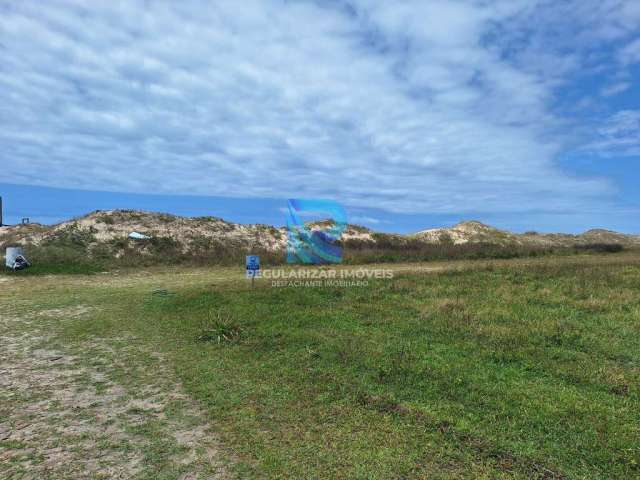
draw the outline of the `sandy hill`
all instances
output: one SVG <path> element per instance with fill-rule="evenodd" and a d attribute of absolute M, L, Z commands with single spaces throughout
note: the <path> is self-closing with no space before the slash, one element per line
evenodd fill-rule
<path fill-rule="evenodd" d="M 547 234 L 541 234 L 534 232 L 529 232 L 522 234 L 514 233 L 492 227 L 476 221 L 464 221 L 450 228 L 440 228 L 424 230 L 416 233 L 413 237 L 430 243 L 445 242 L 450 242 L 456 245 L 471 243 L 512 244 L 527 246 L 554 247 L 566 247 L 599 244 L 612 244 L 630 247 L 640 246 L 640 236 L 623 234 L 607 230 L 598 229 L 590 230 L 578 235 L 557 233 Z"/>
<path fill-rule="evenodd" d="M 258 224 L 247 225 L 230 222 L 214 217 L 182 217 L 173 215 L 129 210 L 113 210 L 109 211 L 95 211 L 85 216 L 50 226 L 35 224 L 0 227 L 0 247 L 16 244 L 31 245 L 38 247 L 55 246 L 82 248 L 89 252 L 98 252 L 105 257 L 119 257 L 129 251 L 161 255 L 191 255 L 217 252 L 222 255 L 232 252 L 256 251 L 277 253 L 285 251 L 287 240 L 286 228 Z M 580 235 L 527 233 L 519 234 L 497 229 L 476 221 L 466 221 L 449 228 L 438 228 L 421 231 L 411 235 L 385 234 L 373 232 L 363 227 L 349 225 L 343 236 L 345 244 L 354 248 L 415 248 L 416 244 L 433 245 L 452 245 L 481 244 L 505 246 L 514 245 L 533 248 L 573 247 L 597 244 L 620 245 L 627 247 L 640 247 L 640 237 L 603 230 L 590 230 Z M 152 240 L 137 240 L 128 238 L 132 232 L 150 236 Z M 327 228 L 327 222 L 317 222 L 310 224 L 313 229 Z"/>
<path fill-rule="evenodd" d="M 0 227 L 0 246 L 16 244 L 41 246 L 51 244 L 74 244 L 92 247 L 99 245 L 122 246 L 139 245 L 143 246 L 148 242 L 128 238 L 130 233 L 135 232 L 152 237 L 151 243 L 168 242 L 178 245 L 182 252 L 186 253 L 212 246 L 224 246 L 225 248 L 254 249 L 277 252 L 285 250 L 287 239 L 287 229 L 258 224 L 248 225 L 229 222 L 216 217 L 184 217 L 160 213 L 125 210 L 112 210 L 110 211 L 95 211 L 85 216 L 50 226 L 34 224 Z M 349 226 L 343 236 L 345 240 L 355 239 L 374 242 L 371 232 L 363 227 Z M 311 228 L 319 230 L 328 227 L 324 221 L 311 224 Z"/>

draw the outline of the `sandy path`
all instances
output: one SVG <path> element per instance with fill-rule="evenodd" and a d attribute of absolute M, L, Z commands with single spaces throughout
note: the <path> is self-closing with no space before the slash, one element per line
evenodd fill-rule
<path fill-rule="evenodd" d="M 184 394 L 178 381 L 167 368 L 159 355 L 140 351 L 140 344 L 133 339 L 112 339 L 108 342 L 86 342 L 68 349 L 52 347 L 48 333 L 39 327 L 42 323 L 4 314 L 0 318 L 0 479 L 137 478 L 215 479 L 226 478 L 224 465 L 220 462 L 220 448 L 216 438 L 199 407 Z M 65 312 L 61 310 L 38 312 L 34 316 L 66 315 L 73 316 L 86 315 L 89 309 L 80 305 Z M 147 360 L 144 364 L 140 361 L 142 352 Z"/>

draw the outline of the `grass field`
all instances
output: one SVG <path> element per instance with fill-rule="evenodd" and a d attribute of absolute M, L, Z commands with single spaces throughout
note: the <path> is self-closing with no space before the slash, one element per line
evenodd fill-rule
<path fill-rule="evenodd" d="M 520 260 L 394 265 L 395 278 L 370 280 L 367 287 L 273 288 L 263 279 L 253 291 L 237 269 L 161 269 L 89 275 L 0 276 L 2 372 L 12 371 L 0 395 L 0 479 L 43 472 L 55 479 L 88 472 L 94 477 L 128 474 L 137 478 L 339 478 L 350 479 L 523 478 L 640 479 L 640 255 L 614 254 Z M 69 394 L 62 400 L 42 384 L 56 380 Z M 82 396 L 88 401 L 80 411 L 64 399 Z M 30 372 L 46 381 L 29 384 L 23 375 Z M 62 358 L 66 367 L 52 366 L 47 356 Z M 115 430 L 123 442 L 106 441 Z M 56 449 L 60 462 L 51 461 L 50 449 Z M 97 446 L 103 455 L 88 462 Z M 76 423 L 86 427 L 65 433 Z"/>

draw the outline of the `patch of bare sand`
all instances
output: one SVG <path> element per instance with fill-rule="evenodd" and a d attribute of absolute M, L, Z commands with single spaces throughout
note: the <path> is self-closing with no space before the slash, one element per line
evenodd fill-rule
<path fill-rule="evenodd" d="M 77 305 L 68 307 L 42 310 L 37 312 L 37 315 L 42 316 L 54 317 L 58 317 L 75 318 L 83 316 L 91 311 L 91 307 L 84 305 Z"/>
<path fill-rule="evenodd" d="M 131 478 L 154 471 L 180 478 L 226 478 L 225 469 L 220 460 L 220 446 L 198 405 L 182 392 L 179 382 L 163 364 L 160 354 L 150 354 L 155 364 L 151 367 L 136 366 L 130 352 L 95 342 L 85 345 L 76 354 L 44 346 L 49 337 L 38 333 L 12 334 L 4 328 L 0 340 L 0 478 Z M 110 375 L 110 365 L 117 364 L 133 369 L 139 368 L 154 369 L 152 374 L 131 370 L 132 384 L 120 380 L 128 375 Z M 161 466 L 148 463 L 155 442 L 161 442 L 163 451 L 171 452 Z M 41 314 L 58 316 L 62 313 L 57 311 Z M 20 321 L 15 316 L 3 323 Z M 152 436 L 139 432 L 153 430 Z"/>

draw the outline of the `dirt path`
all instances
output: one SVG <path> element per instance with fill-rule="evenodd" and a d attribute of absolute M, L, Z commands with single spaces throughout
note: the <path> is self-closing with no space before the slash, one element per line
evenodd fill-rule
<path fill-rule="evenodd" d="M 81 305 L 68 309 L 34 312 L 33 319 L 1 314 L 0 319 L 0 479 L 134 478 L 211 479 L 226 478 L 224 465 L 220 462 L 220 447 L 198 406 L 183 393 L 180 384 L 159 355 L 147 351 L 133 338 L 122 338 L 101 342 L 92 341 L 66 346 L 53 344 L 46 326 L 46 317 L 75 317 L 86 315 L 90 309 Z"/>

